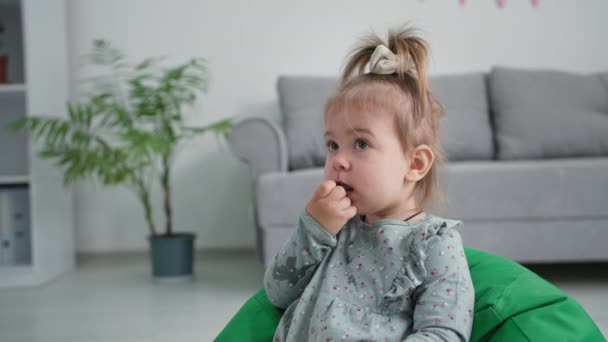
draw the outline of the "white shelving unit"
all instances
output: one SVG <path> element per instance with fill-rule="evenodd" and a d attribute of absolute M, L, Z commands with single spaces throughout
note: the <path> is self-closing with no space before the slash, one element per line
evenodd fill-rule
<path fill-rule="evenodd" d="M 8 185 L 29 184 L 30 180 L 28 175 L 21 175 L 19 176 L 0 176 L 0 186 Z"/>
<path fill-rule="evenodd" d="M 0 288 L 40 285 L 74 268 L 73 199 L 71 190 L 63 187 L 61 173 L 48 161 L 39 158 L 24 132 L 9 131 L 6 126 L 17 119 L 30 115 L 43 116 L 67 115 L 65 104 L 69 98 L 67 45 L 66 38 L 66 0 L 0 0 L 0 54 L 8 55 L 8 83 L 0 85 Z"/>
<path fill-rule="evenodd" d="M 0 84 L 0 94 L 22 93 L 24 93 L 27 89 L 26 85 L 24 84 Z"/>

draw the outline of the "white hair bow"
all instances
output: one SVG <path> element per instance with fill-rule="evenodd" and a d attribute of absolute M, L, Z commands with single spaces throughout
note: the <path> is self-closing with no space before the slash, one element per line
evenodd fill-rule
<path fill-rule="evenodd" d="M 372 55 L 370 60 L 369 67 L 371 73 L 384 75 L 391 74 L 395 73 L 397 69 L 397 58 L 395 54 L 389 49 L 384 45 L 378 45 Z"/>
<path fill-rule="evenodd" d="M 376 74 L 387 75 L 392 74 L 397 72 L 397 56 L 386 46 L 381 44 L 377 46 L 370 59 L 369 66 L 370 72 Z M 413 65 L 411 59 L 407 59 L 409 64 L 405 71 L 414 75 L 416 74 L 415 70 L 415 65 Z"/>

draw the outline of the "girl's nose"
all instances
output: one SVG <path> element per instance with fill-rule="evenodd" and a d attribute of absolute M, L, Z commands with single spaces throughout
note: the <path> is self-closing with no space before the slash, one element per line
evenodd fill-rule
<path fill-rule="evenodd" d="M 336 154 L 333 159 L 333 168 L 337 171 L 345 171 L 350 169 L 350 162 L 347 157 L 343 154 Z"/>

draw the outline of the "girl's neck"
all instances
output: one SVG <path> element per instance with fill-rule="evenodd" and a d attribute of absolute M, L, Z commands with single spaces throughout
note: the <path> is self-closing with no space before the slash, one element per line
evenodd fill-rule
<path fill-rule="evenodd" d="M 427 213 L 419 209 L 411 210 L 409 215 L 393 216 L 387 216 L 381 215 L 383 216 L 373 215 L 364 215 L 363 221 L 368 224 L 372 224 L 378 221 L 388 219 L 394 220 L 398 220 L 402 221 L 407 219 L 408 222 L 414 222 L 423 220 L 427 217 Z"/>
<path fill-rule="evenodd" d="M 369 224 L 372 224 L 377 221 L 385 219 L 400 220 L 404 220 L 409 218 L 408 222 L 413 222 L 425 219 L 427 215 L 418 204 L 416 200 L 412 198 L 405 203 L 401 203 L 401 204 L 391 208 L 387 208 L 384 210 L 374 213 L 366 213 L 364 221 Z M 416 215 L 412 217 L 415 213 Z"/>

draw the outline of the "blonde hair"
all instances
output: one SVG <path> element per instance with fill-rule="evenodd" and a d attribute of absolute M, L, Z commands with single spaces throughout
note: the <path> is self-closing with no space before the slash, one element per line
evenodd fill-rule
<path fill-rule="evenodd" d="M 438 168 L 445 160 L 439 137 L 439 128 L 442 108 L 429 89 L 427 74 L 427 62 L 429 55 L 429 47 L 425 40 L 417 36 L 415 28 L 405 26 L 399 29 L 389 31 L 387 43 L 373 33 L 362 39 L 360 44 L 351 52 L 344 70 L 340 86 L 336 94 L 329 98 L 325 106 L 325 115 L 341 112 L 346 108 L 358 108 L 372 113 L 380 107 L 395 114 L 396 125 L 399 131 L 403 149 L 409 155 L 417 145 L 427 144 L 435 155 L 435 160 L 425 177 L 416 184 L 415 194 L 423 209 L 436 199 L 442 200 L 438 187 Z M 385 75 L 364 72 L 373 54 L 378 45 L 385 45 L 397 57 L 396 73 Z"/>

